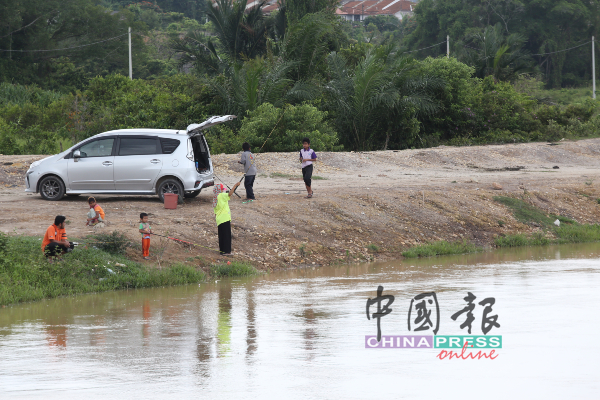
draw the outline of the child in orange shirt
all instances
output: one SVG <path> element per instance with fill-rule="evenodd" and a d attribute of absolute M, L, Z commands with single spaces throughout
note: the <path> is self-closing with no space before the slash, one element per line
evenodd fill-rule
<path fill-rule="evenodd" d="M 97 203 L 94 197 L 89 197 L 88 200 L 90 210 L 87 215 L 87 221 L 86 226 L 89 225 L 93 226 L 101 222 L 105 222 L 105 214 L 103 210 Z"/>
<path fill-rule="evenodd" d="M 142 241 L 143 259 L 149 260 L 150 235 L 152 234 L 151 228 L 148 222 L 148 213 L 140 213 L 140 220 L 139 231 L 142 235 Z"/>

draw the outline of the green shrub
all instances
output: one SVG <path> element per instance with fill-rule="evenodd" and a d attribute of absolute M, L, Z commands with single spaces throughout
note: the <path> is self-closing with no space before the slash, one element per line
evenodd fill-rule
<path fill-rule="evenodd" d="M 9 238 L 8 235 L 3 232 L 0 232 L 0 256 L 6 253 L 8 246 L 8 242 Z"/>
<path fill-rule="evenodd" d="M 218 264 L 211 266 L 210 275 L 214 277 L 232 277 L 251 276 L 259 274 L 259 271 L 253 266 L 247 263 L 236 261 L 231 261 L 231 264 Z"/>
<path fill-rule="evenodd" d="M 124 234 L 118 231 L 114 231 L 111 233 L 99 233 L 89 237 L 90 245 L 107 252 L 113 254 L 124 254 L 127 248 L 131 246 L 131 242 L 128 237 Z"/>
<path fill-rule="evenodd" d="M 305 136 L 311 139 L 311 148 L 322 151 L 329 151 L 340 150 L 341 146 L 337 145 L 338 139 L 336 134 L 326 121 L 327 113 L 320 111 L 314 106 L 307 104 L 295 106 L 289 106 L 285 109 L 285 113 L 282 118 L 283 109 L 279 109 L 268 103 L 263 103 L 250 113 L 244 119 L 239 133 L 240 141 L 248 141 L 256 152 L 264 145 L 263 152 L 275 151 L 279 152 L 296 151 L 302 147 L 302 140 Z M 241 151 L 239 147 L 231 150 L 235 152 Z"/>

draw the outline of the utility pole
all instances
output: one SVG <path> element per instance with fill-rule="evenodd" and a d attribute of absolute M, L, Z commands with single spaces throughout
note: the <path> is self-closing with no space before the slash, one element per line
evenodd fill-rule
<path fill-rule="evenodd" d="M 128 40 L 129 46 L 129 77 L 131 81 L 132 79 L 132 55 L 131 36 L 131 27 L 129 27 L 128 32 L 129 36 L 128 34 L 129 42 Z"/>
<path fill-rule="evenodd" d="M 450 53 L 449 44 L 449 35 L 447 35 L 447 58 L 449 58 L 449 51 Z"/>
<path fill-rule="evenodd" d="M 592 76 L 593 86 L 592 95 L 593 99 L 596 99 L 596 81 L 595 60 L 595 47 L 594 36 L 592 36 Z"/>

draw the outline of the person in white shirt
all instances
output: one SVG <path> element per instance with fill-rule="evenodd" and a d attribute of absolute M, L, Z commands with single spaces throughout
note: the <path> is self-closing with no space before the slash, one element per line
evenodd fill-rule
<path fill-rule="evenodd" d="M 302 171 L 303 177 L 308 195 L 304 198 L 312 198 L 313 194 L 311 184 L 311 180 L 313 169 L 313 162 L 317 160 L 317 156 L 315 152 L 310 148 L 310 138 L 303 138 L 303 149 L 300 150 L 300 159 L 302 167 Z"/>

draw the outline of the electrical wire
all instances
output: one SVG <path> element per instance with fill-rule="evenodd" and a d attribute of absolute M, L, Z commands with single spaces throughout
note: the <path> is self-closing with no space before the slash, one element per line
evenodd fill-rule
<path fill-rule="evenodd" d="M 591 40 L 577 46 L 566 49 L 556 51 L 552 52 L 536 54 L 530 54 L 533 56 L 538 56 L 554 54 L 563 52 L 571 50 L 577 48 L 581 47 L 590 43 L 591 43 Z"/>
<path fill-rule="evenodd" d="M 427 49 L 440 45 L 444 43 L 447 43 L 446 39 L 445 41 L 439 43 L 423 48 L 410 51 L 402 52 L 405 53 L 409 53 L 416 52 L 418 51 Z"/>
<path fill-rule="evenodd" d="M 88 44 L 70 47 L 57 49 L 45 50 L 14 50 L 0 49 L 0 51 L 7 52 L 19 52 L 23 53 L 32 52 L 45 52 L 60 51 L 86 47 L 102 43 L 128 35 L 130 33 L 127 33 L 120 35 L 103 40 Z M 134 33 L 133 31 L 132 34 Z"/>

